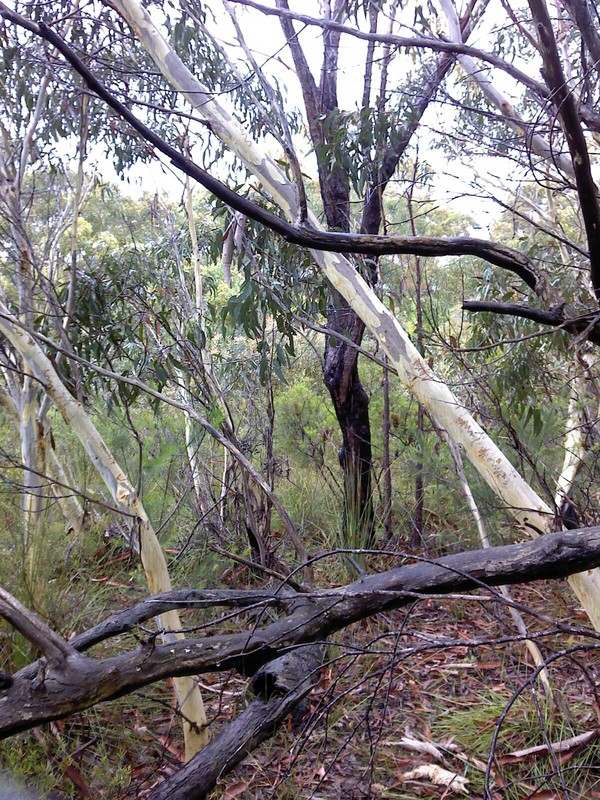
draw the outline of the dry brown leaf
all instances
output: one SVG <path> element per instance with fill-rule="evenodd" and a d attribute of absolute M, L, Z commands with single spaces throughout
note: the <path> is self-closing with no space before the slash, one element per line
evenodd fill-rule
<path fill-rule="evenodd" d="M 228 787 L 226 789 L 223 795 L 223 800 L 234 800 L 239 797 L 243 795 L 249 787 L 250 783 L 249 781 L 240 780 Z"/>
<path fill-rule="evenodd" d="M 436 785 L 445 787 L 453 792 L 469 794 L 469 790 L 467 789 L 468 779 L 434 764 L 429 764 L 420 766 L 413 770 L 402 775 L 403 781 L 425 779 Z"/>

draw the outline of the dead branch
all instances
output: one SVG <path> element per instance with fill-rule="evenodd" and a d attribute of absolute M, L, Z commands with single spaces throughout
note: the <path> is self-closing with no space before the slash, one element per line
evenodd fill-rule
<path fill-rule="evenodd" d="M 597 312 L 591 312 L 572 317 L 565 316 L 566 304 L 561 304 L 547 311 L 519 304 L 490 301 L 468 300 L 462 303 L 463 310 L 471 312 L 486 312 L 524 318 L 557 329 L 562 329 L 569 333 L 586 339 L 594 344 L 600 344 L 600 328 L 598 327 L 599 317 Z"/>
<path fill-rule="evenodd" d="M 0 616 L 7 620 L 11 625 L 42 652 L 50 664 L 58 665 L 75 653 L 74 648 L 52 630 L 40 619 L 30 611 L 6 590 L 0 587 Z"/>
<path fill-rule="evenodd" d="M 213 787 L 221 776 L 228 773 L 262 742 L 271 737 L 286 718 L 307 694 L 316 682 L 322 656 L 322 648 L 315 645 L 300 648 L 273 661 L 258 670 L 252 682 L 252 689 L 258 697 L 209 744 L 171 778 L 164 781 L 151 796 L 149 800 L 202 800 Z"/>
<path fill-rule="evenodd" d="M 600 566 L 600 527 L 544 535 L 528 542 L 451 555 L 435 561 L 424 560 L 367 576 L 340 588 L 294 594 L 281 592 L 279 588 L 257 592 L 222 591 L 193 593 L 188 590 L 152 597 L 70 644 L 82 647 L 133 627 L 138 623 L 171 608 L 176 602 L 177 608 L 224 604 L 242 609 L 254 605 L 259 611 L 266 604 L 279 606 L 284 613 L 274 622 L 265 619 L 264 627 L 260 627 L 260 614 L 254 614 L 253 625 L 245 632 L 229 634 L 214 633 L 160 645 L 155 636 L 146 634 L 139 647 L 114 656 L 94 659 L 75 651 L 58 664 L 32 665 L 15 674 L 0 693 L 0 737 L 4 738 L 42 723 L 67 716 L 101 702 L 111 700 L 168 677 L 234 669 L 245 675 L 255 675 L 261 667 L 300 646 L 323 641 L 331 634 L 361 619 L 411 603 L 415 594 L 436 595 L 466 591 L 483 585 L 494 586 L 563 577 Z"/>

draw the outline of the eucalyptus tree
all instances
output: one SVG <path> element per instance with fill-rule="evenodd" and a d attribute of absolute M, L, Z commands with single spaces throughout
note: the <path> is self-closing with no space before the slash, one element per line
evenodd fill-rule
<path fill-rule="evenodd" d="M 89 84 L 155 146 L 171 157 L 174 162 L 221 196 L 226 202 L 286 236 L 292 242 L 312 246 L 315 258 L 336 292 L 349 281 L 345 293 L 350 293 L 356 311 L 360 308 L 361 317 L 370 319 L 369 326 L 389 353 L 400 374 L 420 398 L 439 422 L 450 429 L 456 426 L 456 413 L 449 413 L 449 407 L 461 407 L 450 394 L 445 400 L 441 382 L 431 377 L 423 365 L 414 371 L 420 359 L 416 358 L 396 324 L 357 273 L 348 273 L 346 258 L 324 254 L 324 248 L 333 248 L 347 252 L 365 253 L 375 257 L 387 252 L 411 252 L 426 255 L 472 253 L 514 273 L 548 305 L 553 299 L 552 289 L 526 254 L 510 250 L 496 243 L 473 239 L 431 240 L 415 237 L 387 237 L 376 241 L 370 233 L 354 235 L 337 232 L 323 235 L 318 233 L 316 219 L 307 214 L 305 195 L 298 163 L 290 146 L 290 134 L 275 104 L 273 116 L 281 122 L 281 129 L 274 132 L 283 143 L 292 179 L 291 184 L 278 165 L 261 154 L 232 116 L 176 58 L 173 50 L 159 35 L 156 27 L 137 4 L 122 2 L 113 5 L 133 27 L 137 38 L 144 44 L 173 87 L 181 91 L 194 107 L 202 110 L 203 122 L 209 125 L 217 150 L 225 143 L 270 189 L 273 197 L 299 224 L 285 224 L 272 214 L 228 190 L 155 136 L 145 126 L 138 124 L 118 101 L 98 85 L 82 63 L 68 53 L 59 37 L 48 28 L 24 23 L 57 46 L 85 76 Z M 313 140 L 321 143 L 324 154 L 319 155 L 318 162 L 325 196 L 336 188 L 338 213 L 344 215 L 349 196 L 349 188 L 339 188 L 353 179 L 355 190 L 360 188 L 359 176 L 351 172 L 346 176 L 336 166 L 340 148 L 334 147 L 332 141 L 324 141 L 323 124 L 330 112 L 338 120 L 329 127 L 340 129 L 341 124 L 335 106 L 336 85 L 332 82 L 336 71 L 338 40 L 341 35 L 358 36 L 382 47 L 407 46 L 443 52 L 446 68 L 451 64 L 449 52 L 456 55 L 467 75 L 483 91 L 488 102 L 494 102 L 511 125 L 524 126 L 512 105 L 506 104 L 488 74 L 483 81 L 481 71 L 472 70 L 472 59 L 476 57 L 502 68 L 532 91 L 537 91 L 540 102 L 547 102 L 556 88 L 558 52 L 540 6 L 533 7 L 540 30 L 544 29 L 550 38 L 541 45 L 544 64 L 552 78 L 554 89 L 534 81 L 495 55 L 470 48 L 457 40 L 464 37 L 463 27 L 478 24 L 484 9 L 470 10 L 463 25 L 453 6 L 446 3 L 443 8 L 454 42 L 450 43 L 431 35 L 407 39 L 391 34 L 380 34 L 377 29 L 377 14 L 372 10 L 370 34 L 348 29 L 332 13 L 326 19 L 308 18 L 301 14 L 298 21 L 315 25 L 323 30 L 328 44 L 321 80 L 321 93 L 329 104 L 318 120 L 314 115 L 320 108 L 308 106 L 309 129 L 313 125 Z M 513 479 L 513 472 L 506 461 L 502 468 L 506 481 L 501 489 L 493 462 L 500 463 L 491 453 L 496 452 L 490 443 L 489 465 L 476 443 L 482 435 L 480 428 L 464 421 L 457 434 L 483 475 L 500 493 L 521 519 L 541 531 L 546 527 L 550 508 L 531 494 L 531 490 Z M 563 154 L 556 162 L 556 166 L 575 178 L 587 234 L 594 241 L 595 194 L 590 190 L 591 175 L 586 141 L 582 134 L 581 118 L 592 128 L 596 122 L 588 104 L 582 103 L 580 120 L 569 93 L 559 107 L 565 126 L 575 125 L 574 139 L 567 137 L 570 149 L 570 161 Z M 209 49 L 212 58 L 207 60 L 213 70 L 206 77 L 215 80 L 217 90 L 223 77 L 214 67 L 224 64 L 223 50 L 214 46 L 214 39 L 207 35 L 206 17 L 187 7 L 182 18 L 173 29 L 175 36 L 180 36 L 193 62 L 197 64 L 203 47 Z M 316 92 L 315 83 L 306 72 L 307 64 L 292 28 L 294 13 L 282 6 L 265 11 L 280 16 L 295 60 L 296 69 L 303 77 L 305 94 Z M 564 309 L 558 311 L 516 310 L 522 314 L 534 314 L 536 319 L 576 331 L 585 330 L 578 318 L 564 319 Z M 253 132 L 260 137 L 267 129 L 268 114 L 260 109 L 260 97 L 255 93 L 256 101 L 251 114 L 245 105 L 242 114 L 246 123 L 251 124 L 258 120 L 258 128 Z M 543 157 L 552 152 L 553 144 L 537 133 L 530 139 L 533 152 Z M 363 133 L 356 141 L 366 141 L 366 152 L 355 160 L 371 164 L 379 143 Z M 273 104 L 279 99 L 268 89 L 263 74 L 253 65 L 262 94 Z M 389 70 L 388 59 L 381 60 L 381 103 L 385 97 Z M 404 149 L 395 141 L 387 166 L 391 171 Z M 369 194 L 372 203 L 379 203 L 374 197 L 389 179 L 377 168 L 377 192 Z M 365 86 L 370 87 L 372 79 L 372 65 L 369 59 Z M 340 4 L 336 15 L 341 18 L 351 10 Z M 358 376 L 353 365 L 345 378 L 354 381 Z M 533 518 L 523 509 L 535 508 L 542 518 Z M 191 44 L 193 26 L 197 26 L 198 35 Z M 367 169 L 361 180 L 366 186 L 369 174 Z M 408 114 L 409 123 L 414 123 L 415 116 Z M 368 109 L 369 92 L 364 97 Z M 243 44 L 244 53 L 248 54 L 249 48 Z M 588 197 L 591 205 L 583 207 Z M 595 268 L 592 261 L 592 279 Z"/>
<path fill-rule="evenodd" d="M 400 253 L 431 257 L 473 255 L 508 273 L 525 303 L 471 302 L 469 311 L 487 310 L 523 317 L 598 344 L 597 307 L 600 285 L 598 198 L 592 175 L 593 141 L 600 128 L 594 109 L 597 69 L 588 54 L 596 42 L 578 27 L 581 14 L 561 18 L 561 26 L 570 26 L 566 42 L 558 43 L 544 0 L 531 0 L 529 16 L 506 9 L 541 75 L 537 79 L 491 49 L 484 51 L 463 43 L 466 33 L 486 24 L 485 4 L 468 7 L 462 22 L 454 5 L 444 0 L 435 18 L 417 14 L 421 35 L 402 36 L 402 25 L 414 26 L 415 19 L 405 20 L 396 3 L 385 12 L 371 4 L 338 3 L 320 18 L 298 14 L 279 2 L 275 8 L 243 0 L 258 13 L 278 16 L 304 91 L 309 133 L 318 146 L 317 161 L 328 228 L 324 230 L 316 212 L 308 207 L 299 158 L 294 155 L 295 143 L 278 108 L 281 98 L 259 68 L 248 44 L 241 43 L 242 57 L 254 75 L 253 103 L 241 102 L 244 85 L 210 32 L 210 12 L 193 4 L 167 8 L 158 21 L 136 0 L 113 0 L 90 19 L 110 21 L 107 31 L 130 31 L 131 83 L 111 70 L 106 54 L 81 39 L 74 41 L 47 16 L 40 24 L 37 7 L 15 12 L 0 5 L 6 23 L 19 25 L 48 43 L 48 60 L 53 66 L 67 61 L 94 93 L 115 112 L 111 123 L 122 138 L 130 126 L 144 142 L 240 214 L 283 237 L 290 245 L 305 248 L 332 288 L 331 335 L 360 342 L 364 323 L 406 386 L 456 446 L 460 447 L 524 531 L 534 536 L 551 530 L 556 516 L 551 497 L 544 499 L 520 474 L 447 384 L 434 372 L 375 290 L 372 265 L 356 269 L 360 257 Z M 455 81 L 468 80 L 476 104 L 460 103 L 460 114 L 475 124 L 491 118 L 519 169 L 530 167 L 575 200 L 582 221 L 579 241 L 560 235 L 569 264 L 591 281 L 591 292 L 573 292 L 575 309 L 566 302 L 546 265 L 522 247 L 471 237 L 432 237 L 377 234 L 382 217 L 381 191 L 389 182 L 404 151 L 395 137 L 403 120 L 408 132 L 418 115 L 412 108 L 389 121 L 369 111 L 375 63 L 383 81 L 380 101 L 392 101 L 390 60 L 405 48 L 413 52 L 437 52 L 446 72 L 460 67 L 462 73 L 449 73 L 443 90 L 451 99 Z M 272 639 L 240 634 L 244 644 L 217 638 L 203 644 L 217 649 L 218 656 L 199 645 L 187 659 L 183 645 L 150 660 L 154 674 L 130 677 L 131 658 L 123 658 L 121 678 L 133 687 L 162 674 L 235 666 L 251 671 L 281 652 L 278 648 L 311 642 L 365 613 L 365 580 L 351 589 L 349 603 L 360 595 L 360 614 L 354 606 L 333 625 L 331 608 L 309 610 L 310 624 L 297 635 L 288 633 L 289 619 L 282 620 Z M 192 161 L 168 124 L 159 136 L 151 125 L 161 109 L 154 102 L 144 122 L 131 111 L 132 99 L 144 97 L 149 83 L 170 97 L 171 111 L 185 111 L 191 133 L 206 145 L 204 167 Z M 336 77 L 343 38 L 364 40 L 370 48 L 359 109 L 342 114 L 338 107 Z M 72 408 L 34 341 L 4 312 L 3 331 L 67 417 Z M 319 87 L 308 71 L 310 55 L 300 50 L 294 25 L 310 25 L 323 32 L 326 48 Z M 600 627 L 600 583 L 597 570 L 588 569 L 569 579 L 596 628 Z M 357 414 L 364 423 L 366 406 L 356 371 L 355 349 L 329 344 L 328 358 L 346 353 L 344 379 L 358 398 Z M 556 534 L 511 551 L 513 559 L 544 551 L 542 561 L 551 558 L 554 545 L 563 552 L 574 544 L 568 534 Z M 52 663 L 67 669 L 80 657 L 46 631 L 40 638 Z M 351 231 L 351 203 L 374 203 L 373 223 L 356 223 L 357 233 Z M 503 95 L 494 76 L 477 62 L 502 70 L 516 83 L 513 95 Z M 465 557 L 478 576 L 493 574 L 493 551 L 485 559 Z M 368 525 L 368 482 L 365 477 L 353 487 Z M 369 453 L 363 450 L 355 459 L 343 459 L 356 478 L 369 464 Z M 386 598 L 369 609 L 384 609 L 389 598 L 376 579 L 368 580 L 375 598 Z M 234 171 L 236 191 L 221 181 L 223 162 Z M 115 696 L 125 685 L 114 686 L 108 679 L 102 684 L 103 698 Z M 369 440 L 364 426 L 354 438 L 354 453 Z M 597 563 L 587 550 L 576 563 L 576 569 Z M 84 686 L 69 710 L 80 708 L 87 702 Z M 271 134 L 283 145 L 280 159 L 273 156 Z M 64 713 L 63 706 L 41 712 L 43 720 Z M 381 148 L 390 144 L 389 161 L 380 162 Z M 89 31 L 90 20 L 83 15 L 78 33 Z M 509 575 L 526 575 L 525 567 L 516 570 L 512 561 Z M 570 77 L 584 88 L 576 99 Z M 394 88 L 402 99 L 406 88 L 400 81 Z M 378 140 L 376 120 L 383 125 L 383 137 Z M 260 654 L 253 660 L 248 643 Z M 432 102 L 437 81 L 425 105 Z M 562 567 L 549 574 L 567 574 Z M 347 151 L 339 168 L 340 151 Z M 454 562 L 462 571 L 466 562 Z"/>
<path fill-rule="evenodd" d="M 462 446 L 478 471 L 526 529 L 533 533 L 547 530 L 555 516 L 552 509 L 521 477 L 447 386 L 434 374 L 394 318 L 369 285 L 340 252 L 376 255 L 395 252 L 425 255 L 476 255 L 514 274 L 546 305 L 544 309 L 512 308 L 513 312 L 593 338 L 598 334 L 580 315 L 565 316 L 565 307 L 553 305 L 557 293 L 527 254 L 496 242 L 466 237 L 451 239 L 323 232 L 315 215 L 306 209 L 304 192 L 292 163 L 289 179 L 278 164 L 261 150 L 259 143 L 216 98 L 215 93 L 189 71 L 148 14 L 133 0 L 120 0 L 112 5 L 131 26 L 137 40 L 144 46 L 169 83 L 197 110 L 201 110 L 203 122 L 210 127 L 210 136 L 228 147 L 262 183 L 274 201 L 294 223 L 289 222 L 234 192 L 154 134 L 97 81 L 60 38 L 49 28 L 18 20 L 53 43 L 85 78 L 92 88 L 155 147 L 169 157 L 171 161 L 234 208 L 279 233 L 293 243 L 309 247 L 332 287 L 345 297 L 387 353 L 400 378 L 456 443 Z M 542 104 L 554 98 L 558 54 L 546 18 L 541 15 L 537 27 L 550 37 L 542 46 L 545 67 L 553 66 L 553 88 L 534 81 L 522 72 L 491 54 L 434 36 L 411 38 L 350 32 L 336 20 L 299 17 L 303 23 L 309 22 L 323 29 L 406 47 L 410 46 L 477 57 L 508 72 L 537 93 Z M 566 169 L 567 178 L 576 177 L 575 190 L 582 209 L 592 187 L 588 148 L 581 124 L 595 126 L 595 116 L 584 102 L 580 117 L 569 93 L 557 103 L 557 111 L 566 129 L 570 153 L 557 160 L 556 167 Z M 572 579 L 591 617 L 596 617 L 597 574 L 593 573 Z M 514 122 L 512 106 L 505 108 L 490 78 L 485 85 L 489 98 L 497 98 L 500 112 L 505 112 L 510 123 L 523 125 L 521 118 Z M 586 235 L 594 240 L 595 193 L 584 213 Z M 530 141 L 535 154 L 548 157 L 553 144 L 537 134 Z M 453 38 L 460 34 L 450 6 L 443 8 L 449 17 Z M 183 23 L 183 29 L 199 22 L 193 15 Z M 278 8 L 278 15 L 293 19 L 294 13 Z M 593 258 L 589 274 L 596 279 Z M 199 41 L 205 25 L 200 17 Z M 478 14 L 471 13 L 472 21 L 478 21 Z M 537 5 L 534 13 L 543 13 Z"/>
<path fill-rule="evenodd" d="M 23 330 L 33 330 L 33 323 L 41 333 L 55 337 L 69 353 L 69 331 L 74 306 L 78 260 L 78 219 L 92 181 L 84 176 L 83 167 L 89 140 L 89 115 L 88 98 L 77 96 L 78 109 L 72 113 L 48 113 L 48 103 L 56 82 L 49 66 L 35 56 L 29 45 L 10 35 L 3 51 L 4 67 L 1 77 L 3 100 L 0 151 L 0 215 L 3 237 L 1 257 L 2 283 L 1 299 L 4 309 Z M 79 534 L 86 518 L 77 482 L 52 425 L 51 399 L 18 348 L 6 337 L 2 347 L 0 389 L 1 406 L 20 441 L 20 459 L 14 455 L 22 474 L 22 521 L 26 587 L 34 602 L 40 602 L 47 542 L 44 529 L 55 503 L 61 509 L 65 530 Z M 72 394 L 80 397 L 78 366 L 58 356 L 55 362 L 56 372 L 69 377 Z M 62 155 L 56 152 L 55 140 L 70 140 Z M 65 157 L 75 166 L 72 170 L 64 167 Z M 65 93 L 74 87 L 68 82 Z"/>
<path fill-rule="evenodd" d="M 85 517 L 80 494 L 51 427 L 51 408 L 56 408 L 82 445 L 110 494 L 110 500 L 128 522 L 150 586 L 155 590 L 170 590 L 171 583 L 164 554 L 136 488 L 114 457 L 92 421 L 92 410 L 84 406 L 84 385 L 71 335 L 81 289 L 77 282 L 81 274 L 80 217 L 94 181 L 86 165 L 88 148 L 102 136 L 103 128 L 90 109 L 88 96 L 78 93 L 73 81 L 64 81 L 28 42 L 23 42 L 16 30 L 11 31 L 3 51 L 6 66 L 1 76 L 4 106 L 0 124 L 0 179 L 2 183 L 0 218 L 4 236 L 1 257 L 0 328 L 3 337 L 0 392 L 2 407 L 19 432 L 23 478 L 24 545 L 31 595 L 36 598 L 36 565 L 46 557 L 43 504 L 48 489 L 55 494 L 65 518 L 65 529 L 80 533 Z M 186 744 L 189 756 L 206 740 L 205 719 L 198 687 L 185 677 L 176 681 L 177 698 L 186 715 Z M 162 620 L 168 638 L 181 638 L 179 616 L 175 611 Z M 63 162 L 71 157 L 77 166 L 73 174 L 65 168 Z M 89 347 L 103 332 L 94 330 L 85 346 Z M 43 342 L 56 341 L 59 346 L 48 353 Z M 69 19 L 60 27 L 63 33 L 73 29 Z M 85 340 L 86 332 L 79 329 L 74 337 Z M 60 103 L 60 110 L 48 107 L 51 102 Z M 55 146 L 59 140 L 63 153 Z"/>

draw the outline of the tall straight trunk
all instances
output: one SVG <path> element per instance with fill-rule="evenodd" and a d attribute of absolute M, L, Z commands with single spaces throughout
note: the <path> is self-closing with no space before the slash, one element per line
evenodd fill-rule
<path fill-rule="evenodd" d="M 392 484 L 390 442 L 391 424 L 390 409 L 389 373 L 388 369 L 384 369 L 382 383 L 383 395 L 382 466 L 384 485 L 384 530 L 385 540 L 389 541 L 393 535 L 392 522 Z M 387 366 L 388 361 L 387 356 L 384 356 L 384 362 Z"/>
<path fill-rule="evenodd" d="M 265 445 L 266 477 L 272 492 L 275 492 L 275 473 L 276 461 L 274 451 L 275 415 L 275 400 L 273 388 L 273 381 L 269 379 L 266 389 L 266 414 Z M 269 497 L 265 497 L 265 504 L 264 519 L 262 527 L 262 534 L 268 544 L 271 537 L 272 513 L 272 505 Z M 271 347 L 271 355 L 273 352 L 273 347 Z"/>
<path fill-rule="evenodd" d="M 42 423 L 36 417 L 36 425 L 40 431 L 39 435 L 44 443 L 42 448 L 44 459 L 42 469 L 46 476 L 53 480 L 52 491 L 60 508 L 68 530 L 79 534 L 84 523 L 85 513 L 82 505 L 78 498 L 78 494 L 71 479 L 66 474 L 56 452 L 51 428 L 47 419 Z M 7 415 L 14 428 L 20 430 L 21 422 L 21 417 L 18 407 L 9 390 L 0 384 L 0 406 Z"/>
<path fill-rule="evenodd" d="M 342 437 L 342 442 L 338 454 L 344 477 L 344 525 L 347 541 L 363 545 L 372 545 L 374 521 L 372 491 L 372 451 L 368 395 L 361 382 L 358 367 L 358 352 L 356 348 L 336 337 L 325 337 L 324 382 L 330 395 Z M 281 17 L 281 25 L 295 63 L 304 99 L 310 136 L 317 158 L 320 192 L 328 225 L 332 229 L 346 232 L 350 230 L 350 189 L 345 171 L 338 165 L 333 164 L 327 152 L 337 132 L 327 118 L 338 109 L 337 93 L 339 32 L 323 30 L 323 62 L 319 86 L 315 82 L 290 20 Z M 327 325 L 329 329 L 347 338 L 355 345 L 361 345 L 365 326 L 345 298 L 338 291 L 330 290 Z M 342 9 L 340 1 L 336 0 L 332 15 L 336 19 Z M 287 8 L 287 0 L 277 0 L 280 7 Z"/>
<path fill-rule="evenodd" d="M 415 465 L 415 483 L 414 502 L 413 523 L 411 543 L 414 548 L 418 547 L 423 543 L 424 527 L 424 516 L 425 494 L 424 477 L 423 446 L 424 424 L 425 417 L 422 404 L 418 402 L 417 415 L 417 436 L 419 452 L 417 463 Z"/>
<path fill-rule="evenodd" d="M 342 443 L 338 453 L 339 461 L 344 473 L 344 496 L 345 502 L 344 517 L 345 531 L 350 541 L 367 546 L 372 545 L 373 525 L 372 477 L 372 450 L 369 411 L 369 397 L 361 382 L 358 369 L 357 349 L 339 339 L 327 336 L 325 350 L 324 381 L 329 391 L 342 436 Z M 361 343 L 365 327 L 354 311 L 336 292 L 333 297 L 328 316 L 328 328 L 345 336 L 357 345 Z M 356 536 L 361 532 L 365 538 L 357 541 Z"/>
<path fill-rule="evenodd" d="M 36 606 L 38 597 L 36 575 L 37 560 L 41 546 L 40 536 L 41 532 L 42 493 L 41 478 L 42 465 L 39 430 L 37 418 L 37 394 L 38 386 L 36 381 L 24 370 L 19 413 L 21 448 L 21 457 L 23 468 L 23 493 L 22 497 L 24 536 L 24 555 L 25 571 L 28 587 L 32 601 Z"/>
<path fill-rule="evenodd" d="M 40 468 L 40 445 L 38 425 L 38 385 L 29 371 L 25 362 L 20 367 L 22 375 L 18 402 L 19 428 L 21 448 L 22 478 L 23 544 L 25 573 L 30 594 L 33 604 L 37 605 L 38 594 L 36 585 L 35 568 L 37 550 L 40 546 L 40 515 L 42 510 Z M 4 185 L 3 210 L 10 225 L 12 242 L 16 252 L 14 276 L 18 295 L 19 321 L 29 327 L 35 315 L 35 305 L 36 273 L 34 255 L 24 227 L 21 210 L 21 184 L 28 161 L 28 149 L 31 145 L 33 130 L 29 129 L 25 137 L 19 169 L 10 171 L 3 159 L 0 165 L 0 176 Z M 42 99 L 45 95 L 46 81 L 42 86 Z"/>
<path fill-rule="evenodd" d="M 573 493 L 578 472 L 584 461 L 587 451 L 589 417 L 586 411 L 586 395 L 588 391 L 588 381 L 592 381 L 592 371 L 596 360 L 592 348 L 580 353 L 580 361 L 583 368 L 582 372 L 571 379 L 571 395 L 569 401 L 564 443 L 564 454 L 562 466 L 557 478 L 554 500 L 558 517 L 564 527 L 573 529 L 579 527 L 580 521 L 576 506 L 573 499 Z"/>
<path fill-rule="evenodd" d="M 56 452 L 53 437 L 47 419 L 43 425 L 44 454 L 45 458 L 45 472 L 53 481 L 51 489 L 60 509 L 68 531 L 76 535 L 80 533 L 84 526 L 86 518 L 86 513 L 80 501 L 72 480 L 67 474 Z"/>
<path fill-rule="evenodd" d="M 415 486 L 415 506 L 412 542 L 413 546 L 418 546 L 423 542 L 424 524 L 424 507 L 425 497 L 423 456 L 424 450 L 424 438 L 425 416 L 422 404 L 418 402 L 417 417 L 417 436 L 419 451 L 419 457 L 416 465 Z M 417 255 L 415 259 L 415 295 L 417 328 L 416 333 L 416 339 L 417 349 L 420 355 L 424 357 L 423 326 L 422 288 L 422 265 L 421 258 Z M 413 167 L 412 183 L 408 195 L 408 209 L 410 221 L 411 232 L 413 236 L 417 236 L 413 204 L 413 195 L 417 174 L 417 160 Z"/>

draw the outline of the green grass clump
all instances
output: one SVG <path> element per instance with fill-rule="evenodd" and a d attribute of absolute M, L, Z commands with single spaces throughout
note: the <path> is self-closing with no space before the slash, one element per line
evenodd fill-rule
<path fill-rule="evenodd" d="M 520 696 L 507 710 L 507 697 L 491 692 L 481 696 L 479 703 L 455 705 L 433 722 L 431 728 L 433 741 L 451 741 L 471 760 L 487 763 L 490 753 L 494 747 L 493 778 L 492 786 L 502 790 L 502 796 L 507 800 L 521 800 L 535 790 L 555 792 L 557 797 L 585 798 L 593 788 L 600 786 L 600 743 L 597 741 L 561 762 L 560 756 L 547 753 L 536 754 L 506 763 L 503 758 L 513 752 L 567 740 L 589 729 L 591 725 L 579 721 L 589 715 L 589 708 L 571 704 L 567 714 L 551 702 L 539 698 Z M 484 770 L 471 767 L 465 771 L 474 792 L 484 791 Z"/>

